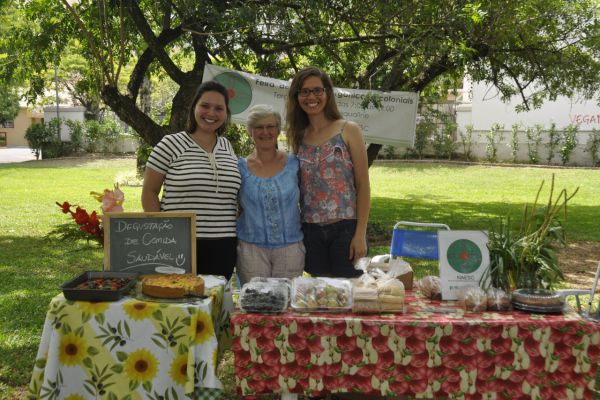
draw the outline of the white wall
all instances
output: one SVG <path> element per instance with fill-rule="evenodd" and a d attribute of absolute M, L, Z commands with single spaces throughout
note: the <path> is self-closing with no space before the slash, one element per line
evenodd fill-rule
<path fill-rule="evenodd" d="M 519 147 L 517 161 L 524 162 L 529 162 L 528 150 L 527 146 L 528 142 L 525 132 L 526 127 L 533 128 L 535 124 L 543 125 L 545 132 L 554 121 L 557 131 L 562 131 L 570 124 L 578 126 L 579 130 L 577 135 L 578 145 L 571 155 L 569 165 L 592 165 L 591 155 L 585 151 L 590 135 L 594 129 L 600 132 L 600 107 L 595 100 L 584 101 L 580 98 L 572 98 L 560 97 L 555 101 L 546 101 L 541 108 L 523 112 L 515 112 L 515 107 L 521 103 L 520 98 L 514 96 L 509 103 L 502 102 L 498 90 L 494 87 L 479 83 L 472 84 L 467 81 L 464 88 L 465 94 L 461 102 L 456 105 L 456 121 L 461 132 L 465 132 L 465 127 L 469 124 L 473 124 L 473 155 L 478 158 L 485 158 L 487 141 L 485 135 L 489 131 L 492 124 L 497 123 L 504 126 L 503 131 L 504 140 L 498 147 L 498 160 L 510 160 L 512 156 L 510 145 L 512 124 L 520 124 Z M 548 152 L 546 145 L 548 141 L 547 131 L 542 136 L 542 143 L 539 148 L 540 163 L 545 165 Z M 556 150 L 552 163 L 561 164 L 560 156 Z M 463 152 L 462 146 L 458 145 L 457 152 Z"/>
<path fill-rule="evenodd" d="M 85 107 L 66 107 L 60 106 L 58 112 L 59 115 L 62 121 L 61 126 L 61 141 L 70 141 L 70 130 L 68 126 L 64 123 L 64 120 L 75 120 L 84 123 L 84 117 Z M 44 107 L 44 120 L 46 123 L 57 117 L 57 108 L 54 106 L 50 106 L 48 107 Z"/>
<path fill-rule="evenodd" d="M 561 129 L 570 124 L 579 125 L 580 132 L 587 132 L 594 129 L 600 130 L 600 107 L 595 100 L 587 101 L 580 98 L 573 98 L 559 97 L 556 101 L 544 103 L 541 108 L 519 113 L 515 112 L 515 106 L 521 103 L 519 97 L 513 97 L 509 103 L 502 103 L 498 90 L 494 86 L 488 87 L 480 83 L 475 83 L 472 87 L 472 122 L 476 129 L 488 130 L 492 124 L 498 122 L 504 125 L 507 130 L 514 124 L 518 123 L 528 127 L 538 124 L 548 127 L 552 122 L 556 123 L 557 128 Z"/>

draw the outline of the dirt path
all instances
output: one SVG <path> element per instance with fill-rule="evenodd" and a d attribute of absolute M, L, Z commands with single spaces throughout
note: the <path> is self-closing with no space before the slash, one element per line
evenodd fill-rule
<path fill-rule="evenodd" d="M 595 275 L 597 266 L 600 259 L 600 242 L 582 241 L 570 242 L 567 247 L 563 249 L 559 252 L 559 259 L 562 270 L 565 276 L 565 283 L 570 287 L 586 289 L 591 288 Z"/>

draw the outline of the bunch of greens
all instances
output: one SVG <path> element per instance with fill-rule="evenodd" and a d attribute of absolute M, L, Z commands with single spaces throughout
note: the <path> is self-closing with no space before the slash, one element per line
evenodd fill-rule
<path fill-rule="evenodd" d="M 542 288 L 551 289 L 564 278 L 557 258 L 557 249 L 566 244 L 565 231 L 559 218 L 562 214 L 566 220 L 567 214 L 567 204 L 578 191 L 578 187 L 570 196 L 565 189 L 560 190 L 555 198 L 555 183 L 553 174 L 548 201 L 544 204 L 539 204 L 539 197 L 546 182 L 542 181 L 533 204 L 525 207 L 518 233 L 511 231 L 510 222 L 510 217 L 502 218 L 498 226 L 494 227 L 489 233 L 488 248 L 490 252 L 490 267 L 481 279 L 482 286 L 487 287 L 491 286 L 511 291 L 517 288 L 537 289 Z"/>

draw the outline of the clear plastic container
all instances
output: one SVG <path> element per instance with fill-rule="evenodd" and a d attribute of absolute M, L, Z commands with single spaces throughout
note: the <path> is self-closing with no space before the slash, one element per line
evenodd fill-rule
<path fill-rule="evenodd" d="M 560 295 L 553 291 L 541 289 L 518 289 L 512 292 L 512 303 L 514 308 L 525 311 L 545 313 L 556 313 L 561 312 L 564 306 L 564 300 Z"/>
<path fill-rule="evenodd" d="M 350 281 L 346 279 L 336 278 L 319 278 L 297 277 L 292 282 L 292 300 L 291 305 L 294 310 L 301 312 L 337 312 L 350 311 L 352 308 L 352 285 Z"/>
<path fill-rule="evenodd" d="M 290 292 L 289 285 L 289 280 L 285 279 L 271 278 L 258 278 L 244 284 L 240 292 L 239 303 L 242 310 L 247 312 L 266 313 L 277 313 L 284 312 L 288 309 Z"/>

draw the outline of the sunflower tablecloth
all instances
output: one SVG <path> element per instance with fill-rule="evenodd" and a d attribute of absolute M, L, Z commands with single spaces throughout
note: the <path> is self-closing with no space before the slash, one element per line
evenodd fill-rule
<path fill-rule="evenodd" d="M 372 315 L 301 313 L 291 312 L 271 315 L 234 312 L 231 318 L 235 372 L 238 392 L 244 395 L 254 395 L 262 393 L 303 393 L 314 396 L 324 393 L 348 392 L 384 396 L 414 396 L 418 398 L 513 399 L 587 399 L 593 397 L 595 375 L 600 356 L 600 325 L 584 320 L 570 309 L 561 315 L 531 314 L 517 311 L 505 312 L 466 313 L 452 303 L 426 300 L 413 293 L 407 293 L 405 314 Z"/>
<path fill-rule="evenodd" d="M 27 399 L 60 399 L 71 400 L 94 399 L 122 400 L 149 399 L 217 399 L 221 397 L 222 385 L 216 374 L 219 354 L 230 341 L 229 313 L 232 309 L 231 294 L 224 295 L 226 280 L 211 276 L 205 277 L 207 298 L 184 303 L 145 301 L 138 293 L 116 302 L 97 302 L 67 301 L 61 293 L 51 301 L 47 315 L 28 393 Z"/>

